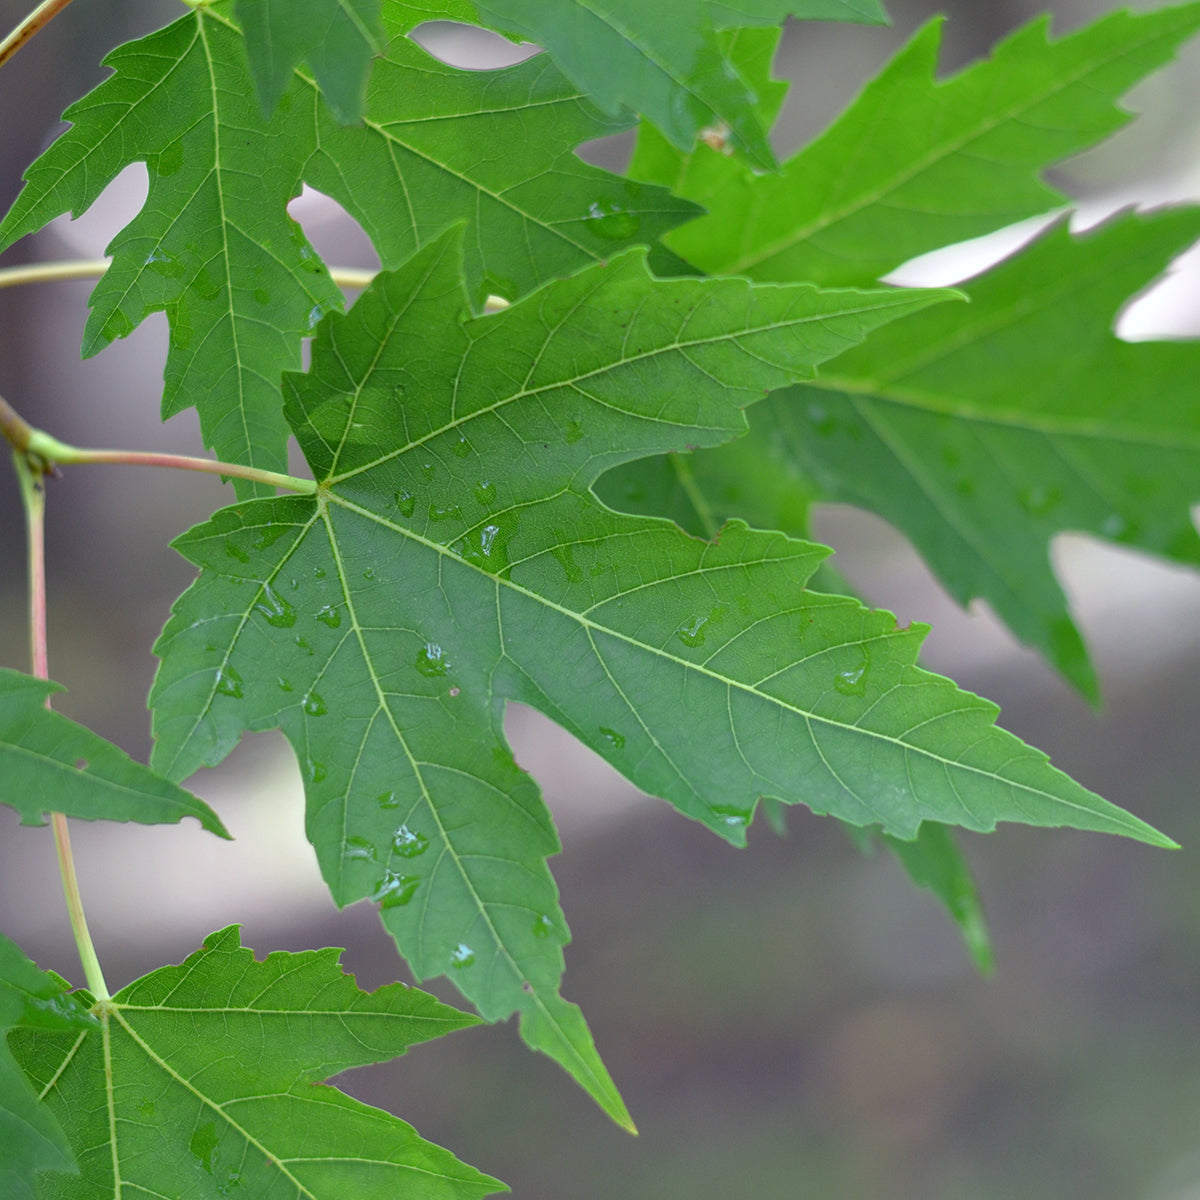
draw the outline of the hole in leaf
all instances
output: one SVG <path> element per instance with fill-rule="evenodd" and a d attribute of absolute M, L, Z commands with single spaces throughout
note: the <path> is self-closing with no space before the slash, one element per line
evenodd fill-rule
<path fill-rule="evenodd" d="M 475 26 L 449 21 L 429 21 L 419 26 L 409 34 L 429 55 L 449 66 L 466 70 L 496 70 L 515 65 L 541 52 L 541 47 L 531 43 L 515 43 L 495 32 Z"/>

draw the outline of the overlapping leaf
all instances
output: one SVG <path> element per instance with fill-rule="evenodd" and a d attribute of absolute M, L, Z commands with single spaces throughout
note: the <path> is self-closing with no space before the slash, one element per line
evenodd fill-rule
<path fill-rule="evenodd" d="M 79 1031 L 97 1023 L 68 991 L 68 985 L 57 976 L 40 971 L 10 940 L 0 934 L 0 1193 L 8 1200 L 33 1200 L 36 1175 L 40 1171 L 75 1172 L 76 1168 L 67 1138 L 49 1110 L 39 1103 L 37 1095 L 13 1058 L 6 1041 L 9 1031 L 20 1026 L 44 1031 Z"/>
<path fill-rule="evenodd" d="M 719 36 L 722 29 L 780 24 L 788 16 L 812 20 L 884 23 L 887 19 L 879 0 L 659 0 L 653 5 L 626 0 L 474 0 L 483 20 L 547 48 L 570 78 L 606 112 L 615 115 L 626 108 L 642 114 L 681 149 L 690 149 L 701 130 L 723 128 L 763 167 L 775 163 L 765 127 L 754 108 L 754 91 Z"/>
<path fill-rule="evenodd" d="M 707 207 L 709 214 L 664 239 L 675 252 L 704 271 L 746 274 L 761 280 L 810 280 L 831 286 L 866 285 L 918 254 L 990 231 L 1062 204 L 1064 197 L 1039 179 L 1041 170 L 1099 141 L 1129 119 L 1114 103 L 1135 82 L 1170 59 L 1180 44 L 1200 29 L 1200 4 L 1192 3 L 1148 13 L 1117 12 L 1059 40 L 1048 39 L 1048 18 L 1037 20 L 1000 44 L 989 58 L 944 81 L 934 80 L 941 25 L 935 21 L 920 31 L 824 135 L 790 159 L 779 173 L 762 175 L 702 145 L 684 162 L 651 133 L 633 163 L 637 177 L 665 183 Z"/>
<path fill-rule="evenodd" d="M 319 1083 L 342 1070 L 395 1058 L 413 1045 L 475 1023 L 476 1019 L 399 983 L 366 994 L 337 965 L 338 950 L 274 953 L 257 963 L 233 927 L 212 935 L 183 965 L 156 970 L 96 1007 L 100 1028 L 34 1038 L 17 1033 L 11 1040 L 17 1059 L 67 1133 L 77 1159 L 80 1178 L 47 1173 L 38 1194 L 44 1200 L 85 1196 L 297 1196 L 319 1200 L 390 1200 L 399 1195 L 427 1200 L 467 1200 L 505 1190 L 502 1184 L 459 1162 L 448 1152 L 421 1139 L 407 1123 Z"/>
<path fill-rule="evenodd" d="M 847 600 L 804 590 L 824 550 L 732 523 L 714 544 L 691 539 L 666 522 L 621 516 L 595 502 L 589 484 L 621 459 L 729 438 L 744 425 L 740 409 L 882 323 L 941 296 L 906 291 L 834 292 L 723 280 L 654 281 L 631 255 L 545 288 L 501 314 L 469 320 L 448 242 L 377 281 L 349 315 L 321 326 L 310 376 L 289 379 L 288 416 L 319 483 L 318 496 L 257 502 L 222 511 L 177 543 L 203 574 L 179 603 L 159 645 L 163 662 L 153 695 L 159 766 L 175 778 L 224 756 L 244 730 L 282 727 L 307 771 L 308 832 L 338 903 L 371 897 L 418 975 L 447 972 L 490 1020 L 520 1010 L 525 1039 L 559 1058 L 611 1112 L 621 1112 L 576 1011 L 557 996 L 566 931 L 544 860 L 558 845 L 534 786 L 513 764 L 501 727 L 505 700 L 531 703 L 578 736 L 641 787 L 738 842 L 761 793 L 911 838 L 926 818 L 990 829 L 998 819 L 1077 825 L 1162 841 L 1152 830 L 1055 772 L 1043 757 L 992 725 L 995 708 L 912 666 L 922 633 Z"/>
<path fill-rule="evenodd" d="M 237 0 L 234 11 L 244 32 L 248 57 L 262 106 L 269 113 L 290 84 L 293 71 L 302 60 L 307 62 L 331 110 L 345 122 L 361 118 L 371 57 L 381 49 L 379 27 L 380 0 Z"/>
<path fill-rule="evenodd" d="M 779 393 L 751 417 L 765 421 L 760 431 L 827 496 L 875 510 L 906 533 L 959 602 L 982 596 L 1019 637 L 1037 649 L 1089 696 L 1096 694 L 1093 671 L 1049 561 L 1048 541 L 1060 531 L 1084 531 L 1194 565 L 1200 563 L 1200 543 L 1188 509 L 1200 500 L 1200 403 L 1196 395 L 1200 348 L 1196 343 L 1125 343 L 1111 332 L 1119 308 L 1200 235 L 1200 209 L 1178 209 L 1141 216 L 1127 214 L 1076 238 L 1061 223 L 1005 263 L 964 287 L 973 302 L 952 321 L 921 313 L 832 365 L 821 383 Z M 702 467 L 713 497 L 726 485 L 755 496 L 756 482 L 717 450 Z M 741 512 L 742 496 L 726 511 Z M 750 506 L 770 500 L 759 492 Z"/>
<path fill-rule="evenodd" d="M 155 824 L 175 823 L 186 817 L 194 817 L 210 832 L 229 837 L 217 815 L 198 798 L 127 756 L 122 750 L 94 733 L 46 707 L 46 698 L 62 688 L 58 685 L 0 667 L 0 802 L 19 811 L 23 824 L 42 825 L 51 811 L 82 819 L 104 819 Z"/>
<path fill-rule="evenodd" d="M 401 261 L 454 220 L 469 222 L 467 268 L 474 288 L 515 295 L 639 240 L 651 241 L 695 208 L 660 189 L 620 179 L 580 161 L 574 146 L 625 127 L 585 103 L 545 56 L 500 72 L 458 72 L 429 57 L 405 36 L 414 15 L 402 4 L 385 9 L 389 48 L 372 73 L 364 123 L 344 128 L 329 114 L 311 81 L 296 75 L 267 119 L 253 95 L 244 42 L 225 2 L 200 6 L 175 23 L 108 56 L 115 75 L 66 112 L 73 125 L 27 170 L 27 185 L 0 227 L 0 248 L 63 212 L 82 213 L 124 166 L 145 161 L 151 185 L 144 209 L 112 242 L 113 265 L 94 291 L 84 347 L 88 355 L 130 331 L 151 312 L 165 310 L 172 328 L 162 405 L 166 416 L 196 404 L 206 442 L 220 458 L 274 470 L 285 469 L 287 430 L 280 412 L 279 377 L 300 364 L 300 342 L 325 311 L 342 305 L 326 269 L 285 209 L 305 181 L 339 199 L 369 233 L 385 265 Z"/>

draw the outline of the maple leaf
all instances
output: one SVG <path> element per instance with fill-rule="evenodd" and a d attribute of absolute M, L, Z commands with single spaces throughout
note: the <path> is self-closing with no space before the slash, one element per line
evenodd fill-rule
<path fill-rule="evenodd" d="M 892 616 L 804 589 L 825 549 L 731 523 L 715 545 L 687 537 L 669 523 L 620 515 L 597 503 L 589 487 L 603 470 L 633 456 L 728 439 L 745 427 L 741 409 L 883 323 L 947 295 L 907 291 L 841 292 L 731 280 L 653 280 L 635 253 L 547 286 L 500 314 L 471 318 L 449 238 L 374 283 L 347 317 L 332 317 L 317 331 L 311 375 L 287 378 L 288 419 L 320 485 L 316 496 L 259 501 L 223 510 L 175 543 L 203 572 L 178 604 L 157 648 L 163 661 L 152 695 L 159 767 L 173 778 L 222 759 L 245 729 L 283 728 L 306 772 L 307 832 L 338 904 L 370 897 L 419 977 L 446 972 L 490 1021 L 520 1010 L 524 1038 L 559 1059 L 617 1120 L 627 1119 L 576 1009 L 557 995 L 566 930 L 545 860 L 559 845 L 535 786 L 514 764 L 501 729 L 507 699 L 534 705 L 595 749 L 636 784 L 738 843 L 763 793 L 911 838 L 926 818 L 988 829 L 1002 819 L 1106 829 L 1161 843 L 1162 836 L 1055 772 L 1042 756 L 993 726 L 995 708 L 912 666 L 923 630 L 896 630 Z"/>
<path fill-rule="evenodd" d="M 46 707 L 47 697 L 63 689 L 59 685 L 0 667 L 0 802 L 16 809 L 25 825 L 43 825 L 50 810 L 81 819 L 104 819 L 155 824 L 175 823 L 188 816 L 196 818 L 204 828 L 225 838 L 229 836 L 216 814 L 201 800 L 127 756 L 122 750 L 93 732 Z"/>
<path fill-rule="evenodd" d="M 370 60 L 380 49 L 378 28 L 380 0 L 236 0 L 234 11 L 245 36 L 247 53 L 263 109 L 269 113 L 291 82 L 292 71 L 302 60 L 307 61 L 327 103 L 341 121 L 357 121 L 362 115 Z"/>
<path fill-rule="evenodd" d="M 788 160 L 779 172 L 762 176 L 703 145 L 684 158 L 651 129 L 645 132 L 630 169 L 635 177 L 664 183 L 708 208 L 708 215 L 664 236 L 668 247 L 701 270 L 777 280 L 808 280 L 831 286 L 865 286 L 918 254 L 994 230 L 1062 204 L 1066 198 L 1039 178 L 1041 170 L 1098 142 L 1131 118 L 1113 103 L 1135 82 L 1170 59 L 1180 44 L 1200 29 L 1200 4 L 1192 3 L 1148 13 L 1117 12 L 1056 41 L 1048 37 L 1049 17 L 1036 20 L 998 45 L 990 57 L 945 80 L 934 80 L 941 25 L 936 19 L 921 29 L 823 135 Z"/>
<path fill-rule="evenodd" d="M 585 103 L 546 57 L 497 72 L 460 72 L 429 57 L 406 36 L 414 15 L 403 5 L 384 9 L 389 46 L 372 73 L 363 124 L 345 128 L 329 114 L 313 82 L 297 73 L 267 119 L 255 101 L 242 36 L 224 2 L 201 5 L 166 28 L 117 49 L 105 60 L 115 74 L 64 114 L 73 125 L 26 171 L 27 184 L 0 226 L 0 250 L 65 211 L 84 212 L 122 168 L 145 161 L 150 179 L 146 205 L 111 244 L 112 266 L 96 287 L 84 336 L 84 355 L 94 354 L 156 311 L 166 311 L 171 329 L 163 398 L 164 418 L 195 404 L 205 442 L 219 458 L 275 471 L 286 470 L 287 428 L 280 411 L 279 375 L 300 366 L 300 345 L 324 312 L 342 306 L 341 294 L 286 207 L 305 181 L 340 200 L 369 234 L 385 265 L 394 265 L 456 220 L 469 222 L 467 269 L 474 289 L 513 296 L 639 240 L 649 240 L 696 209 L 660 188 L 637 184 L 585 164 L 574 153 L 575 145 L 627 127 Z M 255 494 L 256 485 L 239 483 L 240 494 Z"/>
<path fill-rule="evenodd" d="M 559 62 L 564 72 L 606 112 L 615 115 L 626 109 L 641 113 L 681 149 L 690 150 L 701 130 L 723 128 L 761 167 L 775 165 L 765 126 L 753 106 L 754 92 L 720 37 L 721 29 L 779 24 L 788 16 L 811 20 L 886 23 L 886 15 L 877 0 L 660 0 L 651 7 L 638 0 L 562 0 L 549 4 L 536 0 L 475 0 L 482 18 L 497 28 L 545 47 Z"/>
<path fill-rule="evenodd" d="M 33 1200 L 36 1175 L 42 1171 L 75 1172 L 76 1168 L 67 1138 L 49 1110 L 43 1105 L 15 1061 L 6 1041 L 9 1031 L 19 1027 L 76 1032 L 97 1024 L 75 997 L 68 995 L 68 985 L 56 975 L 40 971 L 12 941 L 0 934 L 0 1192 L 9 1200 Z"/>
<path fill-rule="evenodd" d="M 75 1152 L 80 1179 L 49 1172 L 41 1178 L 40 1197 L 225 1195 L 236 1189 L 249 1196 L 294 1195 L 310 1200 L 389 1200 L 398 1195 L 426 1200 L 467 1200 L 505 1190 L 502 1184 L 457 1161 L 450 1153 L 421 1139 L 408 1124 L 319 1082 L 344 1070 L 394 1058 L 415 1044 L 476 1023 L 477 1019 L 397 982 L 367 994 L 337 967 L 337 949 L 270 954 L 261 963 L 241 944 L 236 925 L 212 935 L 182 965 L 159 968 L 93 1008 L 99 1028 L 31 1037 L 19 1031 L 10 1039 L 15 1056 L 67 1133 Z"/>

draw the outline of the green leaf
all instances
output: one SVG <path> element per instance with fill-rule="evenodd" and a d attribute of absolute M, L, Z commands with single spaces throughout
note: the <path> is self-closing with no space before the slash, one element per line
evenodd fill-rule
<path fill-rule="evenodd" d="M 302 61 L 308 62 L 330 108 L 344 123 L 361 119 L 371 57 L 381 50 L 379 28 L 380 0 L 236 0 L 235 13 L 245 35 L 247 53 L 263 111 L 269 114 L 291 82 L 292 71 Z"/>
<path fill-rule="evenodd" d="M 634 456 L 730 438 L 744 426 L 740 409 L 882 323 L 947 295 L 906 291 L 823 292 L 805 285 L 755 287 L 743 280 L 653 280 L 632 253 L 547 287 L 497 315 L 470 317 L 449 240 L 375 282 L 347 317 L 331 318 L 317 333 L 310 376 L 288 378 L 288 416 L 320 486 L 317 496 L 284 498 L 225 509 L 176 543 L 203 573 L 178 604 L 158 647 L 163 663 L 152 695 L 159 767 L 175 778 L 222 759 L 245 729 L 283 728 L 307 774 L 308 834 L 338 904 L 371 897 L 419 977 L 446 972 L 491 1021 L 520 1010 L 525 1038 L 556 1056 L 613 1115 L 623 1111 L 589 1042 L 554 1045 L 563 1021 L 557 987 L 567 933 L 544 859 L 559 848 L 547 812 L 505 745 L 501 720 L 507 699 L 539 707 L 645 789 L 739 844 L 761 793 L 911 838 L 927 818 L 989 830 L 998 819 L 1102 829 L 1167 844 L 1159 834 L 1055 772 L 1041 755 L 992 726 L 995 708 L 912 666 L 923 631 L 896 630 L 892 616 L 804 589 L 825 550 L 731 523 L 715 545 L 687 537 L 669 523 L 619 515 L 599 504 L 588 489 L 604 468 Z"/>
<path fill-rule="evenodd" d="M 229 836 L 216 814 L 196 797 L 127 756 L 122 750 L 80 725 L 46 707 L 47 698 L 62 686 L 0 667 L 0 802 L 16 809 L 25 825 L 43 825 L 51 811 L 86 820 L 104 819 L 155 824 L 175 823 L 186 817 L 195 817 L 204 828 L 223 837 Z"/>
<path fill-rule="evenodd" d="M 635 253 L 548 287 L 498 315 L 470 318 L 453 241 L 444 241 L 373 285 L 348 317 L 320 327 L 311 377 L 289 377 L 289 419 L 322 487 L 316 499 L 282 499 L 225 510 L 177 543 L 205 571 L 178 605 L 159 647 L 164 660 L 154 691 L 158 764 L 175 778 L 220 760 L 245 729 L 283 728 L 307 774 L 308 833 L 338 904 L 373 896 L 406 957 L 421 977 L 447 972 L 491 1021 L 520 1010 L 525 1040 L 560 1060 L 618 1121 L 629 1120 L 577 1013 L 556 994 L 567 933 L 545 860 L 559 844 L 535 786 L 514 764 L 500 726 L 506 698 L 539 706 L 645 785 L 739 841 L 761 781 L 746 794 L 697 791 L 677 749 L 652 740 L 687 735 L 651 702 L 640 714 L 607 664 L 611 654 L 631 654 L 666 687 L 683 687 L 691 669 L 669 644 L 684 613 L 662 610 L 675 586 L 711 596 L 701 562 L 708 549 L 665 524 L 617 517 L 594 502 L 587 487 L 603 467 L 635 453 L 732 436 L 744 423 L 739 407 L 839 351 L 877 325 L 947 293 L 821 293 L 808 286 L 752 288 L 743 281 L 654 281 Z M 656 561 L 663 594 L 648 602 L 663 630 L 658 648 L 640 642 L 636 579 L 641 561 Z M 787 552 L 811 570 L 823 551 L 798 546 Z"/>
<path fill-rule="evenodd" d="M 886 15 L 877 0 L 658 0 L 653 6 L 633 0 L 475 0 L 484 21 L 546 47 L 565 72 L 603 111 L 615 115 L 629 108 L 643 115 L 681 149 L 690 149 L 701 130 L 723 128 L 761 167 L 775 165 L 767 130 L 753 108 L 753 91 L 720 39 L 722 29 L 780 24 L 787 16 L 813 20 L 886 23 Z"/>
<path fill-rule="evenodd" d="M 13 942 L 0 934 L 0 1193 L 8 1200 L 33 1200 L 36 1173 L 43 1171 L 78 1172 L 66 1137 L 48 1108 L 39 1103 L 39 1098 L 14 1060 L 7 1041 L 8 1031 L 20 1027 L 73 1032 L 97 1024 L 78 1001 L 67 993 L 69 985 L 58 976 L 40 971 Z"/>
<path fill-rule="evenodd" d="M 745 274 L 760 280 L 809 280 L 831 286 L 866 285 L 918 254 L 999 228 L 1064 203 L 1062 194 L 1040 180 L 1040 171 L 1098 142 L 1130 119 L 1114 102 L 1134 83 L 1170 59 L 1180 44 L 1200 29 L 1200 4 L 1193 3 L 1149 13 L 1116 12 L 1060 40 L 1048 39 L 1048 18 L 1036 20 L 999 45 L 990 58 L 944 81 L 934 81 L 941 22 L 927 24 L 824 134 L 788 161 L 779 173 L 763 175 L 702 145 L 686 162 L 675 164 L 653 148 L 635 158 L 638 177 L 671 183 L 680 194 L 705 205 L 710 214 L 665 237 L 668 247 L 703 271 Z"/>
<path fill-rule="evenodd" d="M 599 115 L 544 57 L 501 72 L 458 72 L 429 57 L 404 35 L 413 14 L 389 9 L 389 48 L 372 73 L 365 122 L 347 129 L 329 115 L 313 83 L 297 75 L 267 120 L 253 96 L 243 39 L 222 3 L 198 7 L 165 29 L 118 49 L 105 60 L 116 73 L 64 114 L 74 124 L 26 171 L 27 185 L 0 226 L 0 249 L 65 211 L 82 213 L 125 165 L 145 161 L 151 179 L 146 205 L 110 246 L 114 264 L 95 289 L 84 341 L 84 354 L 94 354 L 156 311 L 166 311 L 171 329 L 163 402 L 164 417 L 196 404 L 205 441 L 222 460 L 285 471 L 288 430 L 280 412 L 281 371 L 299 368 L 301 342 L 324 312 L 343 305 L 325 267 L 285 208 L 305 181 L 339 199 L 370 235 L 385 265 L 396 264 L 457 219 L 469 222 L 467 265 L 473 290 L 515 296 L 553 276 L 605 258 L 633 241 L 650 240 L 695 211 L 694 205 L 584 164 L 573 147 L 628 126 Z M 255 494 L 255 485 L 241 484 L 240 495 Z"/>
<path fill-rule="evenodd" d="M 1049 561 L 1048 542 L 1059 531 L 1082 531 L 1194 565 L 1200 563 L 1200 543 L 1188 509 L 1200 500 L 1200 416 L 1193 383 L 1200 371 L 1200 347 L 1195 342 L 1125 343 L 1110 331 L 1118 310 L 1200 235 L 1200 209 L 1187 208 L 1142 215 L 1125 214 L 1077 238 L 1061 222 L 1013 257 L 964 287 L 973 303 L 948 321 L 935 311 L 916 315 L 838 360 L 819 383 L 777 393 L 761 409 L 768 431 L 827 497 L 871 509 L 903 530 L 960 604 L 982 596 L 1020 639 L 1035 647 L 1085 695 L 1096 695 L 1095 676 Z M 710 476 L 743 481 L 741 462 L 716 450 L 703 468 Z"/>
<path fill-rule="evenodd" d="M 12 1040 L 15 1055 L 71 1138 L 82 1179 L 48 1176 L 38 1194 L 45 1200 L 100 1196 L 297 1196 L 319 1200 L 393 1200 L 397 1196 L 443 1200 L 480 1197 L 505 1189 L 502 1184 L 457 1161 L 450 1153 L 419 1138 L 409 1124 L 319 1083 L 342 1070 L 395 1058 L 410 1046 L 473 1024 L 477 1020 L 397 982 L 366 994 L 337 966 L 338 950 L 274 953 L 258 963 L 233 926 L 212 936 L 179 967 L 163 967 L 124 988 L 110 1001 L 94 1006 L 101 1028 L 72 1035 L 17 1034 Z"/>

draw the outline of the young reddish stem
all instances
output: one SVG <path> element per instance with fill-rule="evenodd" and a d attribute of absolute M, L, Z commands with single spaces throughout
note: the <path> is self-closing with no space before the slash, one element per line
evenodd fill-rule
<path fill-rule="evenodd" d="M 42 679 L 49 679 L 46 610 L 44 515 L 44 480 L 40 464 L 32 463 L 26 455 L 15 451 L 14 458 L 25 510 L 28 544 L 29 605 L 32 675 Z M 51 815 L 66 906 L 88 986 L 98 1001 L 108 1000 L 110 996 L 88 928 L 74 863 L 66 817 L 55 811 Z"/>
<path fill-rule="evenodd" d="M 43 28 L 69 4 L 72 0 L 44 0 L 41 4 L 24 18 L 0 43 L 0 66 L 2 66 L 38 32 Z"/>

